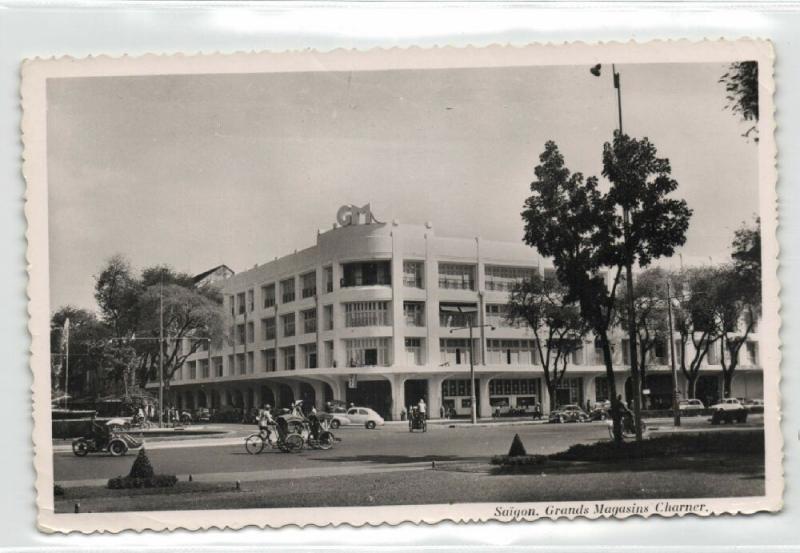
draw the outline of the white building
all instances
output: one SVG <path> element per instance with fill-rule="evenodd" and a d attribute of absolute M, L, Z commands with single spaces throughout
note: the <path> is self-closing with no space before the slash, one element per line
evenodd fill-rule
<path fill-rule="evenodd" d="M 221 350 L 202 351 L 192 356 L 170 384 L 171 401 L 180 408 L 235 406 L 285 405 L 297 398 L 318 404 L 334 399 L 370 406 L 388 418 L 397 420 L 403 407 L 425 400 L 431 417 L 439 417 L 442 405 L 463 415 L 470 412 L 468 332 L 453 307 L 477 308 L 480 324 L 495 325 L 475 330 L 473 348 L 478 416 L 490 416 L 495 410 L 541 402 L 546 413 L 550 406 L 530 329 L 508 325 L 503 314 L 511 286 L 534 271 L 549 272 L 534 250 L 520 243 L 436 236 L 430 223 L 424 226 L 378 223 L 366 209 L 344 207 L 339 214 L 340 225 L 318 234 L 316 245 L 222 280 L 227 333 Z M 599 351 L 589 337 L 581 350 L 574 353 L 558 394 L 559 403 L 591 403 L 607 399 L 605 368 Z M 762 374 L 757 360 L 757 332 L 744 350 L 734 382 L 734 396 L 762 397 Z M 673 387 L 667 351 L 656 350 L 647 385 L 654 404 L 668 402 Z M 722 386 L 718 355 L 710 354 L 696 394 L 702 399 L 719 397 Z M 617 390 L 622 394 L 628 374 L 624 342 L 616 342 L 614 352 Z"/>

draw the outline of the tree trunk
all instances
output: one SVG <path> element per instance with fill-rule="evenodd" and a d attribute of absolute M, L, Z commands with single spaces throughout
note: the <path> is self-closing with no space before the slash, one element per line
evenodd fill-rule
<path fill-rule="evenodd" d="M 608 390 L 611 403 L 611 415 L 613 423 L 613 428 L 614 440 L 617 445 L 623 443 L 620 402 L 617 394 L 613 368 L 613 361 L 609 343 L 606 334 L 602 333 L 599 337 L 605 365 L 606 365 L 606 374 L 608 385 Z"/>
<path fill-rule="evenodd" d="M 687 392 L 690 399 L 696 399 L 696 386 L 699 374 L 690 374 L 687 378 Z"/>
<path fill-rule="evenodd" d="M 728 398 L 732 397 L 732 382 L 734 374 L 733 370 L 723 371 L 723 397 Z"/>
<path fill-rule="evenodd" d="M 550 411 L 556 409 L 556 383 L 552 381 L 546 386 L 549 398 L 550 404 Z"/>

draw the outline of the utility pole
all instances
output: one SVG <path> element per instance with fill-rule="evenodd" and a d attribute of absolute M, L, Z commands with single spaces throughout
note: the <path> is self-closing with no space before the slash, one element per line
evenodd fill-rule
<path fill-rule="evenodd" d="M 681 422 L 678 395 L 678 382 L 675 359 L 675 349 L 674 338 L 671 297 L 670 282 L 671 281 L 667 280 L 667 296 L 668 318 L 668 325 L 670 345 L 670 354 L 671 368 L 673 383 L 673 399 L 672 403 L 674 423 L 674 427 L 681 427 Z"/>
<path fill-rule="evenodd" d="M 632 269 L 632 253 L 629 246 L 630 240 L 630 215 L 628 207 L 623 204 L 623 232 L 626 252 L 625 259 L 628 320 L 628 330 L 630 350 L 630 365 L 633 391 L 634 413 L 634 422 L 637 443 L 642 440 L 641 423 L 641 387 L 637 355 L 637 337 L 635 320 Z M 618 127 L 620 139 L 623 135 L 621 97 L 621 82 L 619 73 L 615 70 L 615 64 L 612 64 L 613 85 L 616 90 L 618 113 Z M 595 76 L 600 77 L 600 64 L 589 70 Z"/>
<path fill-rule="evenodd" d="M 474 334 L 473 329 L 488 327 L 492 330 L 496 330 L 494 326 L 489 324 L 483 324 L 475 325 L 473 315 L 477 315 L 477 308 L 460 306 L 457 306 L 453 309 L 448 309 L 459 313 L 463 315 L 467 315 L 466 326 L 457 328 L 450 329 L 451 334 L 457 330 L 461 330 L 468 329 L 469 333 L 469 337 L 470 391 L 471 413 L 471 423 L 476 425 L 477 421 L 476 392 L 475 387 L 474 352 L 473 338 Z"/>
<path fill-rule="evenodd" d="M 164 364 L 163 360 L 164 350 L 164 339 L 163 316 L 163 274 L 162 274 L 160 283 L 159 304 L 159 403 L 158 407 L 159 417 L 159 427 L 163 429 L 163 394 L 164 378 L 163 374 L 164 370 Z"/>

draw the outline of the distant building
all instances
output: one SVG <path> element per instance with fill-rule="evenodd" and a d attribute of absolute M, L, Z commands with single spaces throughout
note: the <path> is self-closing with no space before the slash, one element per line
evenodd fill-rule
<path fill-rule="evenodd" d="M 226 265 L 222 264 L 192 277 L 195 286 L 201 286 L 213 284 L 223 281 L 233 276 L 236 273 Z"/>
<path fill-rule="evenodd" d="M 300 398 L 321 408 L 325 401 L 340 400 L 374 408 L 388 419 L 399 419 L 401 410 L 424 399 L 431 417 L 438 418 L 442 410 L 466 416 L 470 411 L 469 354 L 474 357 L 477 407 L 480 417 L 512 408 L 529 409 L 537 401 L 550 408 L 532 331 L 523 325 L 510 325 L 504 315 L 512 286 L 533 274 L 554 275 L 551 265 L 522 243 L 436 236 L 431 225 L 379 224 L 367 210 L 344 206 L 333 229 L 320 233 L 314 246 L 235 275 L 223 265 L 198 276 L 199 280 L 227 275 L 222 283 L 226 332 L 221 348 L 194 353 L 170 383 L 171 402 L 182 408 L 234 406 L 248 408 L 265 404 L 284 406 Z M 570 355 L 569 368 L 557 392 L 557 404 L 587 404 L 609 399 L 605 368 L 600 350 L 589 335 L 581 348 Z M 762 397 L 762 371 L 758 357 L 758 335 L 756 331 L 742 350 L 733 388 L 734 396 L 757 398 Z M 670 405 L 672 385 L 667 344 L 659 344 L 651 354 L 646 385 L 651 406 Z M 721 396 L 722 382 L 717 348 L 712 348 L 703 364 L 696 395 L 705 402 Z M 617 330 L 612 337 L 616 390 L 631 397 L 626 336 Z M 459 307 L 477 312 L 478 323 L 495 326 L 475 330 L 471 347 Z M 686 381 L 679 373 L 679 386 L 685 395 Z"/>

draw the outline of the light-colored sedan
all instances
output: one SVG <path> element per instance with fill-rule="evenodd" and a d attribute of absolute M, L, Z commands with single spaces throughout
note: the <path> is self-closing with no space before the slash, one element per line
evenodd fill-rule
<path fill-rule="evenodd" d="M 701 400 L 697 399 L 689 399 L 687 400 L 681 400 L 679 403 L 679 410 L 684 411 L 703 410 L 705 407 Z"/>
<path fill-rule="evenodd" d="M 346 413 L 346 418 L 350 420 L 349 424 L 356 425 L 363 425 L 368 429 L 373 429 L 377 426 L 382 426 L 385 424 L 385 420 L 376 412 L 370 408 L 364 407 L 350 407 Z"/>

